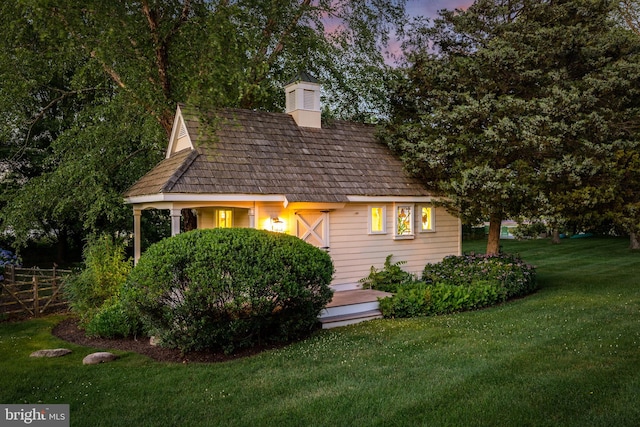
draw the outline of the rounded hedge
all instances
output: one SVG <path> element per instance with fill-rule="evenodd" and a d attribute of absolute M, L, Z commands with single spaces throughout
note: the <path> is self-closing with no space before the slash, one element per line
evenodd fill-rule
<path fill-rule="evenodd" d="M 332 291 L 329 287 L 334 271 L 332 261 L 327 253 L 293 236 L 248 228 L 219 229 L 195 230 L 166 239 L 149 247 L 131 273 L 126 288 L 126 299 L 135 305 L 150 333 L 157 336 L 163 345 L 178 348 L 184 352 L 208 349 L 221 349 L 230 353 L 237 349 L 277 341 L 288 341 L 308 334 L 316 325 L 318 314 L 332 298 Z"/>

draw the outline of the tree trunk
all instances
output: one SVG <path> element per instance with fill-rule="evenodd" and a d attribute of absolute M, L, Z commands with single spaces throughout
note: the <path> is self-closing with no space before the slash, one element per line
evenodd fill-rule
<path fill-rule="evenodd" d="M 182 209 L 181 212 L 182 217 L 183 221 L 184 231 L 186 232 L 191 231 L 197 229 L 197 217 L 193 212 L 191 209 Z"/>
<path fill-rule="evenodd" d="M 490 218 L 488 239 L 487 243 L 486 254 L 489 255 L 497 255 L 500 251 L 500 237 L 502 217 L 498 214 L 491 214 Z"/>
<path fill-rule="evenodd" d="M 560 236 L 559 229 L 555 228 L 553 228 L 552 233 L 552 238 L 551 243 L 554 244 L 560 244 L 561 242 Z"/>
<path fill-rule="evenodd" d="M 638 234 L 634 232 L 630 232 L 629 234 L 630 240 L 630 249 L 633 250 L 640 250 L 640 242 Z"/>

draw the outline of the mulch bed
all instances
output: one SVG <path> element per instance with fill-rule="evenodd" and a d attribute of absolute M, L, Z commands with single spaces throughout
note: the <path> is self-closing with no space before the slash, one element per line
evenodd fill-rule
<path fill-rule="evenodd" d="M 83 330 L 78 327 L 78 320 L 73 318 L 67 318 L 54 327 L 52 331 L 53 335 L 63 340 L 76 344 L 103 350 L 118 350 L 134 352 L 147 356 L 157 361 L 176 363 L 214 363 L 227 361 L 254 355 L 270 349 L 280 348 L 288 344 L 264 346 L 241 350 L 232 354 L 226 354 L 222 352 L 195 352 L 184 354 L 178 350 L 149 345 L 149 338 L 141 337 L 137 339 L 130 338 L 121 339 L 88 338 Z"/>

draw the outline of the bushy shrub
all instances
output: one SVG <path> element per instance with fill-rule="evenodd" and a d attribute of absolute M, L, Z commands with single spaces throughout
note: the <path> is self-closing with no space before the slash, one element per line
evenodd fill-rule
<path fill-rule="evenodd" d="M 80 272 L 73 275 L 65 282 L 65 294 L 69 302 L 71 310 L 79 316 L 82 325 L 86 326 L 99 312 L 105 304 L 112 304 L 118 296 L 132 268 L 131 261 L 126 257 L 123 243 L 108 235 L 90 238 L 84 249 L 84 267 Z M 107 310 L 106 306 L 103 310 Z"/>
<path fill-rule="evenodd" d="M 136 310 L 129 306 L 119 297 L 113 297 L 104 302 L 95 312 L 85 324 L 85 334 L 90 337 L 117 338 L 134 336 L 141 331 L 141 326 Z"/>
<path fill-rule="evenodd" d="M 469 254 L 468 255 L 447 257 L 440 263 L 427 265 L 424 270 L 422 281 L 405 282 L 396 287 L 394 297 L 380 299 L 380 309 L 385 317 L 410 317 L 442 314 L 482 308 L 497 304 L 511 298 L 529 294 L 536 289 L 535 269 L 516 256 L 503 254 L 493 256 Z"/>
<path fill-rule="evenodd" d="M 460 256 L 449 256 L 444 258 L 442 262 L 435 264 L 427 264 L 424 269 L 422 279 L 427 284 L 443 282 L 454 285 L 469 285 L 479 280 L 494 281 L 501 283 L 507 298 L 522 296 L 530 293 L 536 289 L 536 283 L 535 268 L 524 262 L 516 255 L 506 254 L 488 255 L 471 253 Z"/>
<path fill-rule="evenodd" d="M 8 265 L 12 265 L 18 267 L 22 266 L 22 262 L 19 256 L 11 251 L 0 248 L 0 282 L 4 281 L 4 267 Z"/>
<path fill-rule="evenodd" d="M 401 265 L 406 264 L 406 261 L 399 261 L 395 263 L 391 263 L 392 253 L 386 257 L 383 268 L 379 270 L 372 266 L 369 275 L 365 278 L 361 279 L 359 282 L 363 284 L 363 288 L 373 289 L 388 292 L 396 292 L 397 288 L 402 285 L 411 283 L 415 281 L 416 277 L 412 274 L 402 270 Z"/>
<path fill-rule="evenodd" d="M 385 317 L 411 317 L 444 314 L 470 310 L 491 306 L 504 301 L 506 297 L 501 284 L 495 281 L 486 281 L 480 280 L 468 285 L 454 285 L 446 283 L 427 284 L 423 282 L 417 282 L 411 285 L 400 287 L 393 297 L 380 300 L 380 309 Z"/>
<path fill-rule="evenodd" d="M 221 349 L 228 352 L 241 348 L 274 341 L 285 341 L 303 336 L 314 328 L 319 312 L 333 297 L 329 286 L 333 273 L 333 264 L 327 253 L 293 236 L 252 229 L 219 229 L 195 230 L 169 238 L 149 247 L 131 273 L 126 292 L 138 307 L 149 330 L 166 346 L 178 348 L 184 352 L 208 349 Z"/>

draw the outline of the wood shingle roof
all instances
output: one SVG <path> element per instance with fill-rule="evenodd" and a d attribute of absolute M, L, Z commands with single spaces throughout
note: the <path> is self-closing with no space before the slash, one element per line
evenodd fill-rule
<path fill-rule="evenodd" d="M 336 121 L 320 129 L 299 127 L 289 114 L 235 109 L 218 110 L 214 136 L 201 124 L 195 111 L 180 105 L 185 124 L 194 146 L 194 150 L 186 149 L 172 154 L 134 184 L 124 196 L 131 197 L 172 193 L 228 195 L 237 194 L 283 195 L 291 202 L 347 202 L 349 196 L 428 196 L 429 192 L 416 180 L 405 173 L 401 161 L 376 139 L 374 126 L 341 121 Z"/>

